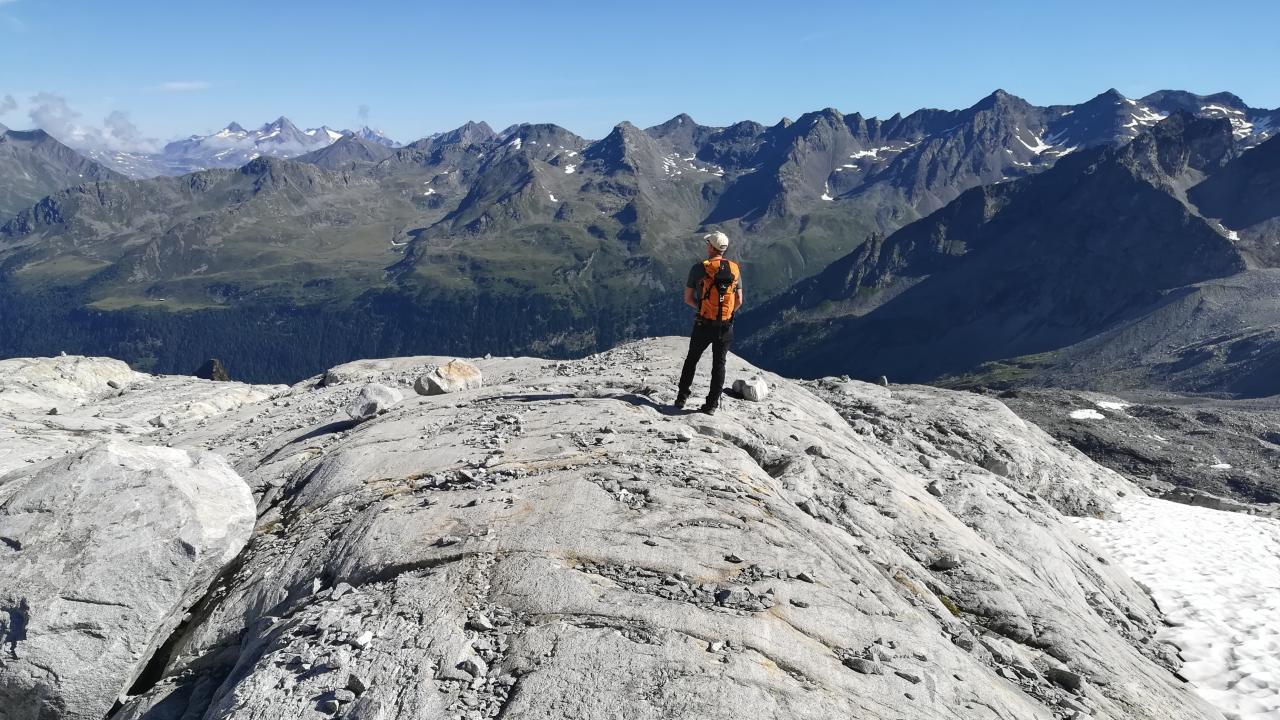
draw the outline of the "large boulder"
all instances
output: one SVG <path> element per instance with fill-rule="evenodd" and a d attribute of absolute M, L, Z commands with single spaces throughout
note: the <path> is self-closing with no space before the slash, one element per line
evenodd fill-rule
<path fill-rule="evenodd" d="M 480 388 L 483 383 L 482 373 L 477 367 L 463 360 L 455 359 L 419 378 L 415 384 L 415 390 L 422 395 L 438 395 Z"/>
<path fill-rule="evenodd" d="M 101 720 L 136 679 L 156 649 L 179 624 L 186 610 L 205 593 L 218 572 L 242 550 L 255 523 L 255 505 L 245 482 L 220 458 L 210 453 L 134 445 L 114 440 L 81 453 L 0 476 L 0 679 L 0 716 L 5 720 L 84 719 Z"/>

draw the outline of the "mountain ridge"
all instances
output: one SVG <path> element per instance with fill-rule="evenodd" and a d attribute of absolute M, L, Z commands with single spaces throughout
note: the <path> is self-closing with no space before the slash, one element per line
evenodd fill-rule
<path fill-rule="evenodd" d="M 219 169 L 170 178 L 86 186 L 53 194 L 0 226 L 0 292 L 53 327 L 77 328 L 78 348 L 130 357 L 167 371 L 182 368 L 196 349 L 158 340 L 185 331 L 209 343 L 247 344 L 239 364 L 250 367 L 250 379 L 289 379 L 314 368 L 292 350 L 249 337 L 261 317 L 306 317 L 297 327 L 308 338 L 328 317 L 335 326 L 365 325 L 350 341 L 384 343 L 387 354 L 408 354 L 428 346 L 463 351 L 481 347 L 564 356 L 599 350 L 638 334 L 676 333 L 687 321 L 676 299 L 700 233 L 719 228 L 735 236 L 734 253 L 751 279 L 754 303 L 765 302 L 855 251 L 868 238 L 885 237 L 978 186 L 997 187 L 1037 175 L 1087 149 L 1125 143 L 1157 110 L 1110 93 L 1095 98 L 1100 125 L 1071 118 L 1085 110 L 1043 109 L 999 90 L 963 111 L 924 110 L 883 120 L 821 109 L 769 127 L 749 121 L 715 129 L 682 115 L 645 130 L 622 122 L 604 139 L 591 141 L 552 124 L 517 124 L 498 132 L 478 121 L 392 149 L 352 136 L 292 159 L 263 156 L 240 166 L 247 175 Z M 13 330 L 0 341 L 0 353 L 38 354 L 43 346 Z M 538 322 L 520 323 L 500 310 L 515 300 L 538 314 Z M 283 118 L 258 130 L 287 137 L 298 129 Z M 1250 145 L 1232 122 L 1232 152 Z M 144 328 L 137 339 L 117 325 Z M 268 359 L 273 352 L 290 354 L 288 363 Z M 334 352 L 358 352 L 342 341 Z M 199 351 L 224 355 L 212 344 Z M 248 134 L 237 125 L 228 134 Z"/>

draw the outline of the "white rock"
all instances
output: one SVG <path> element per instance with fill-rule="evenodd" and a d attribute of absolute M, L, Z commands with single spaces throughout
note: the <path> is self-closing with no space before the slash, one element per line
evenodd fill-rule
<path fill-rule="evenodd" d="M 364 421 L 385 413 L 403 400 L 403 395 L 399 390 L 377 383 L 370 383 L 362 388 L 361 392 L 348 406 L 346 410 L 348 416 L 357 421 Z"/>
<path fill-rule="evenodd" d="M 3 638 L 8 656 L 0 664 L 0 716 L 12 720 L 52 717 L 101 720 L 142 670 L 157 645 L 163 642 L 221 569 L 237 555 L 249 538 L 256 516 L 252 497 L 245 483 L 221 458 L 209 453 L 110 442 L 83 453 L 0 477 L 0 568 L 0 607 L 9 613 Z"/>
<path fill-rule="evenodd" d="M 758 376 L 755 376 L 749 379 L 738 379 L 734 381 L 733 388 L 734 392 L 747 400 L 755 402 L 763 401 L 769 392 L 768 383 Z"/>

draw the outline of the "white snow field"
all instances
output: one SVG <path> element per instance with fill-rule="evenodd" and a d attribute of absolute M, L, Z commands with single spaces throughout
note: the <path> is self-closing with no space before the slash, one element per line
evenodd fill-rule
<path fill-rule="evenodd" d="M 1280 717 L 1280 521 L 1140 497 L 1123 500 L 1117 507 L 1119 520 L 1075 519 L 1076 524 L 1121 563 L 1133 578 L 1146 585 L 1172 625 L 1161 632 L 1161 638 L 1178 646 L 1185 661 L 1181 673 L 1195 685 L 1199 694 L 1234 720 L 1275 720 Z"/>

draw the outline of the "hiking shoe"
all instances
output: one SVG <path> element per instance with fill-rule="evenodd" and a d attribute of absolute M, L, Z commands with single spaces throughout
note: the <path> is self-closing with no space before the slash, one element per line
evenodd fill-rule
<path fill-rule="evenodd" d="M 704 404 L 698 411 L 699 412 L 706 415 L 714 415 L 717 411 L 717 406 L 708 404 Z"/>
<path fill-rule="evenodd" d="M 680 395 L 678 394 L 673 404 L 676 409 L 683 409 L 688 399 L 688 395 Z"/>

